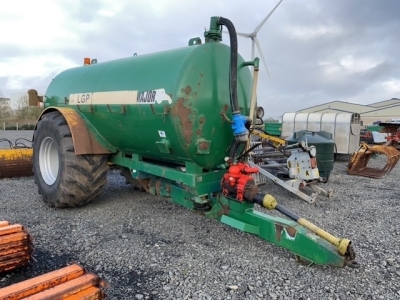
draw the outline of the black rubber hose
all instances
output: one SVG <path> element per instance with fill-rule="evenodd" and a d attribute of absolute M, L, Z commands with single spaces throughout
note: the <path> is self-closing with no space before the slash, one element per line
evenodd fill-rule
<path fill-rule="evenodd" d="M 252 146 L 246 151 L 237 158 L 237 160 L 240 160 L 249 153 L 253 150 L 259 146 L 260 146 L 260 144 L 256 144 Z"/>
<path fill-rule="evenodd" d="M 236 31 L 234 26 L 232 22 L 228 19 L 219 16 L 218 24 L 226 26 L 229 33 L 230 39 L 230 95 L 230 99 L 232 114 L 236 114 L 240 113 L 238 102 L 237 93 L 237 73 L 238 51 L 238 44 Z"/>

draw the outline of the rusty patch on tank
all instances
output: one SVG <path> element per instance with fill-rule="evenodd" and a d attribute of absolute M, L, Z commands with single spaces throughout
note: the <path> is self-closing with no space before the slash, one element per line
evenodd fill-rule
<path fill-rule="evenodd" d="M 192 113 L 192 110 L 184 105 L 185 99 L 183 98 L 179 98 L 176 102 L 173 109 L 173 113 L 180 121 L 180 128 L 183 134 L 184 139 L 186 143 L 186 144 L 190 144 L 191 140 L 192 132 L 192 123 L 189 117 Z"/>
<path fill-rule="evenodd" d="M 183 92 L 187 95 L 189 96 L 192 91 L 192 88 L 188 85 L 186 88 L 182 89 L 182 93 Z"/>
<path fill-rule="evenodd" d="M 209 142 L 205 141 L 201 141 L 199 144 L 198 148 L 200 149 L 198 150 L 208 150 L 209 148 Z"/>
<path fill-rule="evenodd" d="M 282 224 L 275 224 L 276 233 L 276 237 L 278 241 L 280 241 L 282 236 L 282 233 L 285 231 L 289 239 L 293 239 L 296 237 L 297 231 L 295 228 L 281 225 Z"/>
<path fill-rule="evenodd" d="M 202 129 L 206 121 L 206 118 L 204 116 L 200 116 L 198 119 L 198 129 L 196 131 L 197 136 L 202 136 Z"/>

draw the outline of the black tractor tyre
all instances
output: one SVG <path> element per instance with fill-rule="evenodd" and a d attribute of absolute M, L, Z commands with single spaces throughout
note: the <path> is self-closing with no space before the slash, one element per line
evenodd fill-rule
<path fill-rule="evenodd" d="M 107 181 L 106 175 L 108 170 L 108 155 L 75 155 L 71 132 L 64 116 L 57 111 L 44 114 L 37 124 L 37 128 L 34 133 L 33 150 L 33 169 L 36 183 L 38 187 L 38 191 L 42 196 L 43 200 L 51 207 L 60 208 L 82 206 L 92 201 L 102 192 L 103 188 Z"/>

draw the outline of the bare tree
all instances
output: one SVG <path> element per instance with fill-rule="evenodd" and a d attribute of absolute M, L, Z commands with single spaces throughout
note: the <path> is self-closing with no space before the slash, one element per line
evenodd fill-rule
<path fill-rule="evenodd" d="M 26 95 L 22 95 L 17 101 L 17 107 L 18 107 L 15 113 L 16 118 L 20 120 L 33 120 L 38 118 L 40 114 L 43 110 L 44 109 L 39 107 L 33 106 L 29 106 L 29 101 L 27 93 Z"/>
<path fill-rule="evenodd" d="M 8 103 L 1 101 L 0 104 L 0 119 L 4 119 L 12 117 L 13 114 L 11 108 L 8 104 Z M 4 98 L 4 95 L 2 91 L 0 89 L 0 98 Z"/>

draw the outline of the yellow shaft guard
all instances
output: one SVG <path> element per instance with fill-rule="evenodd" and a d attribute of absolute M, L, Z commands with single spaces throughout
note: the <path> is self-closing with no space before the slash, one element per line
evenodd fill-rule
<path fill-rule="evenodd" d="M 268 194 L 266 194 L 263 199 L 263 207 L 268 208 L 266 209 L 272 210 L 276 208 L 277 203 L 276 199 L 272 196 Z"/>
<path fill-rule="evenodd" d="M 328 241 L 334 245 L 338 248 L 340 254 L 345 255 L 347 251 L 349 244 L 350 246 L 351 241 L 347 239 L 342 239 L 338 238 L 327 232 L 321 229 L 315 225 L 308 221 L 302 218 L 300 218 L 297 222 L 304 227 L 308 229 L 317 235 L 323 238 Z"/>

